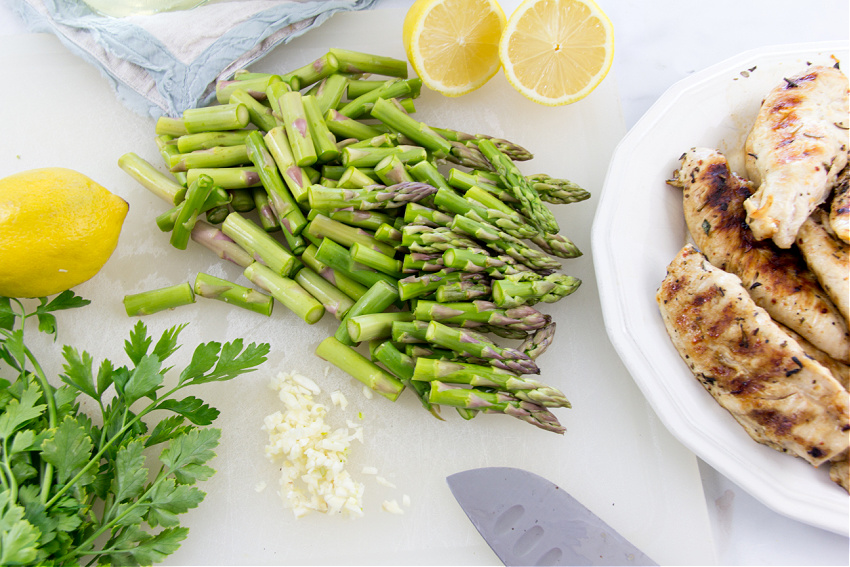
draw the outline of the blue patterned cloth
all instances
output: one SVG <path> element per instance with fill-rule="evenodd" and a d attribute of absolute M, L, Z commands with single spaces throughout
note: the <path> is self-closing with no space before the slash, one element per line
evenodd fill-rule
<path fill-rule="evenodd" d="M 155 118 L 163 115 L 179 116 L 185 109 L 209 103 L 214 98 L 215 82 L 220 78 L 229 78 L 235 70 L 245 67 L 265 54 L 275 46 L 289 41 L 320 25 L 336 12 L 370 9 L 379 0 L 245 0 L 238 2 L 217 1 L 186 11 L 165 12 L 153 15 L 116 18 L 101 15 L 79 0 L 8 0 L 30 31 L 53 33 L 72 51 L 97 67 L 109 81 L 121 101 L 137 113 Z"/>

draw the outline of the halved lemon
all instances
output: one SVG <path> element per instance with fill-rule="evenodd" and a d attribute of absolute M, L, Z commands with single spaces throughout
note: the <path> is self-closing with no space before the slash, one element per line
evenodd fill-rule
<path fill-rule="evenodd" d="M 506 24 L 505 14 L 496 0 L 417 0 L 409 10 L 404 21 L 403 38 L 405 49 L 411 65 L 427 87 L 448 96 L 459 96 L 470 92 L 484 85 L 500 68 L 499 41 Z"/>
<path fill-rule="evenodd" d="M 529 99 L 541 104 L 554 106 L 572 103 L 584 98 L 600 84 L 610 69 L 614 53 L 614 32 L 612 22 L 593 0 L 525 0 L 511 16 L 500 41 L 499 51 L 506 78 L 512 86 Z"/>

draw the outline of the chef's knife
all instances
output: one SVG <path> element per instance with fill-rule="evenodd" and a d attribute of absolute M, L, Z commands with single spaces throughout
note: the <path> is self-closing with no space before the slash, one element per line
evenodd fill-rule
<path fill-rule="evenodd" d="M 647 556 L 561 488 L 536 474 L 514 468 L 492 467 L 475 469 L 454 474 L 446 478 L 451 491 L 475 527 L 503 563 L 508 566 L 527 565 L 657 565 Z"/>

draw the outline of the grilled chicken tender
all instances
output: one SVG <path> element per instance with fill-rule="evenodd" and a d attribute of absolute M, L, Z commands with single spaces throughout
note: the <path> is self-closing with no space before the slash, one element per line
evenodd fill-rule
<path fill-rule="evenodd" d="M 848 79 L 838 68 L 823 66 L 810 66 L 803 72 L 787 79 L 768 94 L 761 106 L 753 127 L 746 141 L 747 173 L 759 188 L 745 203 L 748 216 L 747 221 L 757 239 L 772 239 L 781 248 L 791 248 L 800 226 L 815 208 L 826 199 L 848 159 Z"/>
<path fill-rule="evenodd" d="M 797 238 L 797 246 L 810 269 L 816 276 L 824 290 L 831 299 L 845 319 L 850 319 L 850 246 L 834 236 L 831 232 L 827 213 L 819 207 L 812 214 L 801 226 Z"/>
<path fill-rule="evenodd" d="M 830 207 L 830 211 L 829 220 L 830 226 L 837 237 L 846 243 L 850 244 L 850 167 L 845 167 L 840 174 L 836 185 L 834 189 Z"/>
<path fill-rule="evenodd" d="M 715 267 L 693 245 L 687 244 L 668 267 L 667 274 L 656 294 L 660 311 L 672 341 L 683 359 L 704 387 L 745 429 L 754 440 L 783 452 L 794 454 L 815 466 L 836 458 L 847 450 L 850 442 L 850 415 L 848 411 L 848 393 L 819 363 L 807 356 L 800 346 L 776 325 L 765 310 L 755 304 L 737 277 Z"/>
<path fill-rule="evenodd" d="M 683 203 L 685 219 L 694 242 L 713 264 L 740 277 L 755 302 L 770 313 L 773 318 L 791 328 L 817 347 L 843 363 L 850 362 L 850 336 L 846 321 L 820 286 L 816 278 L 797 251 L 779 249 L 772 241 L 757 241 L 746 225 L 744 202 L 751 194 L 750 183 L 730 171 L 726 158 L 715 149 L 695 148 L 683 154 L 681 166 L 670 184 L 683 188 Z"/>
<path fill-rule="evenodd" d="M 845 453 L 842 459 L 832 462 L 830 468 L 830 478 L 835 482 L 850 492 L 850 481 L 848 481 L 848 469 L 850 469 L 850 453 Z"/>

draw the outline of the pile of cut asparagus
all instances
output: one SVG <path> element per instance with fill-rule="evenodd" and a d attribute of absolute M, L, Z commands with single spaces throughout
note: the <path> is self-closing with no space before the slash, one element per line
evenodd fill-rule
<path fill-rule="evenodd" d="M 575 245 L 562 234 L 548 205 L 584 201 L 590 194 L 571 182 L 546 175 L 523 175 L 514 162 L 531 159 L 529 151 L 505 140 L 430 126 L 412 117 L 422 81 L 408 77 L 406 61 L 332 48 L 324 57 L 282 75 L 241 71 L 216 86 L 217 104 L 187 110 L 178 118 L 162 117 L 156 123 L 156 139 L 168 174 L 131 151 L 120 158 L 119 167 L 172 206 L 155 220 L 175 248 L 186 249 L 190 239 L 241 267 L 250 287 L 201 273 L 194 282 L 128 296 L 124 301 L 129 315 L 142 315 L 194 301 L 194 295 L 219 299 L 269 316 L 275 299 L 311 325 L 329 313 L 339 321 L 336 332 L 318 345 L 315 353 L 392 401 L 407 387 L 438 418 L 440 406 L 452 406 L 467 420 L 481 413 L 503 413 L 562 434 L 564 429 L 550 409 L 570 406 L 565 394 L 531 377 L 541 372 L 535 360 L 552 342 L 556 323 L 534 305 L 555 302 L 577 290 L 579 279 L 560 273 L 562 259 L 581 255 Z M 504 346 L 505 339 L 519 341 L 515 347 Z"/>

